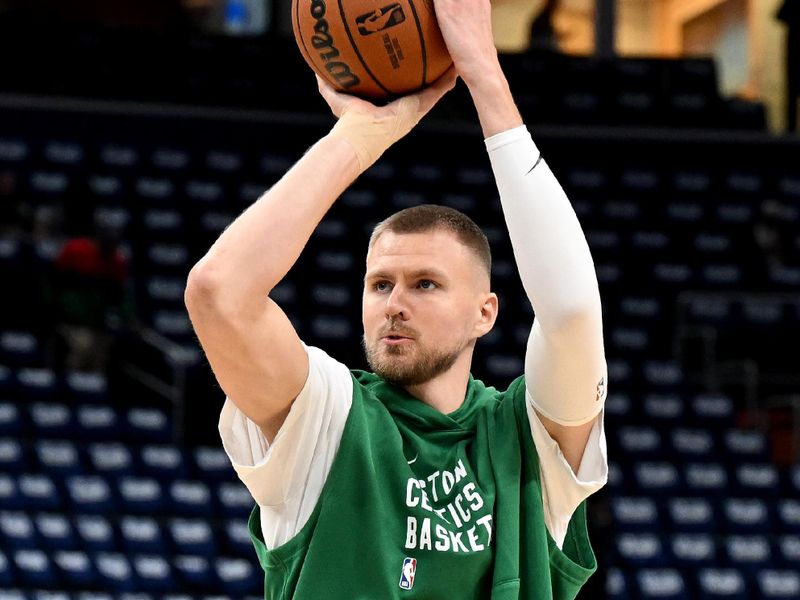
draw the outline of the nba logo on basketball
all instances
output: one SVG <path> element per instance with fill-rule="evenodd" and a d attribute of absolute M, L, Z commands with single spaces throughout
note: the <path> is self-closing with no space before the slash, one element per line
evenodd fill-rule
<path fill-rule="evenodd" d="M 403 562 L 401 576 L 399 583 L 400 588 L 408 590 L 412 589 L 414 582 L 417 563 L 417 560 L 413 558 L 405 558 Z"/>

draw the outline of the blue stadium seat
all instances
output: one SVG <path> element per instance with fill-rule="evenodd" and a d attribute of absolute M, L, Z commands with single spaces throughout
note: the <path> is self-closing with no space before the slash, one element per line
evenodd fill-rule
<path fill-rule="evenodd" d="M 14 552 L 14 563 L 20 582 L 24 585 L 34 588 L 45 588 L 53 586 L 57 583 L 57 574 L 46 553 L 40 550 L 34 549 L 22 549 Z"/>
<path fill-rule="evenodd" d="M 671 531 L 687 533 L 709 533 L 715 531 L 718 526 L 715 516 L 713 504 L 707 498 L 690 498 L 679 497 L 667 499 L 667 513 L 671 523 Z"/>
<path fill-rule="evenodd" d="M 642 362 L 642 369 L 643 379 L 649 390 L 655 390 L 669 392 L 673 392 L 679 390 L 684 382 L 684 376 L 681 367 L 677 362 L 670 360 L 646 360 Z"/>
<path fill-rule="evenodd" d="M 167 276 L 188 272 L 189 268 L 189 250 L 185 245 L 154 242 L 149 245 L 146 252 L 144 263 L 149 273 L 153 275 L 160 274 Z"/>
<path fill-rule="evenodd" d="M 722 549 L 729 565 L 741 571 L 767 567 L 771 565 L 772 559 L 771 547 L 768 538 L 762 535 L 732 535 L 726 537 L 722 542 Z"/>
<path fill-rule="evenodd" d="M 231 464 L 230 460 L 222 448 L 204 447 L 198 447 L 193 451 L 194 467 L 195 467 L 194 476 L 205 481 L 222 481 L 235 479 L 236 476 Z"/>
<path fill-rule="evenodd" d="M 723 434 L 723 445 L 733 464 L 737 464 L 743 462 L 769 462 L 770 458 L 769 456 L 767 440 L 764 433 L 756 431 L 737 429 L 730 429 Z"/>
<path fill-rule="evenodd" d="M 116 600 L 114 595 L 105 592 L 93 591 L 82 591 L 74 594 L 75 597 L 74 600 Z"/>
<path fill-rule="evenodd" d="M 709 534 L 692 534 L 678 533 L 670 536 L 669 543 L 673 565 L 683 568 L 690 568 L 711 567 L 717 565 L 717 553 L 714 538 Z"/>
<path fill-rule="evenodd" d="M 226 517 L 248 517 L 254 506 L 254 501 L 246 487 L 240 481 L 232 481 L 228 482 L 222 482 L 217 489 L 217 497 L 221 512 L 221 516 Z"/>
<path fill-rule="evenodd" d="M 173 180 L 163 177 L 138 177 L 134 183 L 136 195 L 149 200 L 161 201 L 166 204 L 176 196 L 176 186 Z M 173 231 L 177 233 L 180 229 L 175 223 L 182 224 L 182 216 L 176 211 L 157 209 L 152 209 L 144 212 L 143 223 L 148 232 L 159 231 Z"/>
<path fill-rule="evenodd" d="M 219 149 L 212 149 L 206 154 L 205 161 L 205 165 L 211 170 L 219 173 L 230 174 L 234 174 L 242 168 L 245 158 L 239 153 L 234 151 Z"/>
<path fill-rule="evenodd" d="M 173 566 L 182 584 L 180 589 L 208 589 L 212 588 L 214 581 L 212 570 L 209 562 L 209 558 L 205 556 L 187 555 L 178 555 L 173 558 Z"/>
<path fill-rule="evenodd" d="M 662 441 L 659 433 L 654 427 L 640 426 L 623 426 L 618 429 L 617 434 L 617 438 L 619 446 L 626 455 L 644 459 L 661 457 L 662 451 Z"/>
<path fill-rule="evenodd" d="M 183 454 L 180 449 L 174 446 L 162 445 L 143 445 L 140 450 L 140 462 L 142 473 L 146 476 L 154 478 L 163 481 L 172 481 L 186 477 L 188 473 Z"/>
<path fill-rule="evenodd" d="M 800 595 L 800 569 L 796 564 L 794 569 L 790 570 L 765 569 L 758 573 L 757 578 L 757 588 L 760 594 L 760 597 L 766 600 L 796 600 Z"/>
<path fill-rule="evenodd" d="M 67 585 L 78 588 L 89 588 L 96 584 L 97 580 L 97 574 L 94 566 L 88 554 L 82 551 L 77 550 L 71 551 L 59 551 L 54 553 L 53 560 L 60 574 L 61 578 Z"/>
<path fill-rule="evenodd" d="M 788 496 L 800 498 L 800 465 L 795 465 L 788 470 L 787 474 L 786 491 Z"/>
<path fill-rule="evenodd" d="M 791 567 L 800 564 L 800 535 L 781 535 L 776 545 L 776 555 L 779 556 L 782 567 Z"/>
<path fill-rule="evenodd" d="M 68 592 L 62 591 L 36 590 L 30 593 L 31 600 L 71 600 L 71 596 Z"/>
<path fill-rule="evenodd" d="M 611 512 L 617 530 L 621 532 L 636 532 L 653 531 L 659 529 L 659 516 L 658 509 L 654 500 L 648 497 L 638 497 L 619 496 L 611 498 Z"/>
<path fill-rule="evenodd" d="M 112 552 L 100 552 L 95 556 L 94 561 L 98 576 L 103 588 L 112 591 L 120 592 L 125 591 L 135 591 L 137 588 L 137 584 L 132 567 L 127 557 L 123 554 Z"/>
<path fill-rule="evenodd" d="M 329 340 L 334 341 L 350 339 L 352 335 L 353 329 L 352 325 L 349 319 L 344 317 L 329 315 L 320 315 L 312 319 L 311 324 L 311 330 L 313 335 L 324 340 Z"/>
<path fill-rule="evenodd" d="M 116 595 L 116 600 L 156 600 L 156 598 L 153 594 L 141 592 L 124 592 Z"/>
<path fill-rule="evenodd" d="M 618 462 L 611 460 L 608 464 L 608 478 L 607 483 L 608 489 L 612 491 L 614 494 L 621 493 L 625 487 L 625 476 L 622 467 Z"/>
<path fill-rule="evenodd" d="M 53 513 L 39 513 L 34 518 L 37 531 L 43 547 L 48 551 L 65 550 L 71 550 L 76 548 L 78 541 L 71 524 L 67 517 L 63 514 Z"/>
<path fill-rule="evenodd" d="M 86 550 L 96 552 L 106 552 L 116 550 L 117 546 L 113 528 L 107 518 L 101 515 L 80 515 L 75 518 L 74 524 L 80 538 L 83 546 Z"/>
<path fill-rule="evenodd" d="M 782 532 L 791 533 L 800 533 L 800 500 L 792 498 L 786 498 L 778 500 L 776 510 L 776 522 L 780 524 L 778 529 Z"/>
<path fill-rule="evenodd" d="M 0 334 L 0 363 L 14 368 L 27 367 L 42 367 L 44 364 L 44 352 L 38 339 L 33 333 L 25 331 L 2 331 Z"/>
<path fill-rule="evenodd" d="M 167 504 L 161 485 L 158 481 L 152 478 L 136 477 L 122 477 L 118 483 L 118 489 L 124 513 L 158 515 L 164 511 Z"/>
<path fill-rule="evenodd" d="M 15 509 L 24 508 L 15 478 L 9 475 L 0 472 L 0 506 L 4 509 Z"/>
<path fill-rule="evenodd" d="M 726 522 L 725 528 L 732 533 L 762 533 L 770 530 L 771 526 L 768 505 L 766 501 L 758 498 L 730 498 L 723 501 L 722 506 Z"/>
<path fill-rule="evenodd" d="M 640 494 L 653 494 L 671 496 L 679 493 L 681 487 L 681 483 L 677 468 L 671 462 L 665 461 L 651 461 L 647 462 L 638 462 L 634 463 L 632 469 L 633 479 Z"/>
<path fill-rule="evenodd" d="M 708 459 L 712 457 L 715 451 L 714 438 L 711 433 L 704 429 L 698 429 L 678 428 L 671 431 L 670 436 L 671 447 L 673 452 L 681 459 L 695 461 Z"/>
<path fill-rule="evenodd" d="M 168 591 L 174 588 L 174 582 L 171 567 L 168 561 L 160 555 L 144 555 L 134 557 L 133 561 L 133 565 L 139 584 L 137 590 L 147 592 L 159 592 Z"/>
<path fill-rule="evenodd" d="M 20 413 L 19 409 L 14 403 L 3 401 L 0 404 L 0 436 L 17 436 L 24 435 L 25 431 L 25 424 Z"/>
<path fill-rule="evenodd" d="M 639 567 L 658 566 L 664 564 L 665 556 L 661 538 L 653 533 L 619 533 L 615 539 L 615 549 L 621 565 L 632 567 Z"/>
<path fill-rule="evenodd" d="M 616 567 L 609 567 L 606 572 L 605 587 L 606 600 L 628 600 L 633 597 L 628 588 L 629 586 L 625 573 L 620 569 Z"/>
<path fill-rule="evenodd" d="M 84 404 L 77 407 L 76 411 L 77 429 L 77 436 L 81 439 L 89 441 L 96 440 L 111 440 L 119 436 L 119 428 L 120 418 L 115 408 L 107 405 L 98 405 Z"/>
<path fill-rule="evenodd" d="M 209 558 L 214 557 L 216 550 L 216 546 L 212 529 L 206 521 L 198 519 L 173 518 L 169 520 L 168 526 L 174 549 L 176 554 L 199 555 Z"/>
<path fill-rule="evenodd" d="M 707 425 L 718 429 L 730 426 L 733 422 L 734 412 L 733 402 L 729 396 L 718 394 L 698 394 L 693 399 L 691 404 L 695 418 Z"/>
<path fill-rule="evenodd" d="M 29 408 L 31 421 L 37 438 L 73 438 L 75 431 L 72 412 L 66 404 L 61 403 L 39 402 L 35 402 Z"/>
<path fill-rule="evenodd" d="M 699 598 L 703 598 L 725 600 L 749 600 L 749 596 L 748 589 L 745 578 L 739 571 L 729 568 L 703 568 L 698 571 L 697 575 L 697 579 Z"/>
<path fill-rule="evenodd" d="M 0 589 L 0 600 L 30 600 L 30 597 L 24 592 L 18 589 L 10 589 L 6 590 Z"/>
<path fill-rule="evenodd" d="M 15 577 L 11 567 L 11 564 L 6 554 L 0 549 L 0 590 L 5 589 L 9 589 L 13 584 L 14 586 Z M 2 600 L 2 593 L 0 593 L 0 600 Z"/>
<path fill-rule="evenodd" d="M 148 408 L 140 407 L 129 409 L 125 416 L 125 423 L 126 433 L 129 439 L 138 443 L 168 443 L 171 439 L 171 426 L 170 419 L 164 411 L 156 408 Z"/>
<path fill-rule="evenodd" d="M 234 596 L 240 596 L 246 593 L 254 593 L 260 589 L 263 585 L 263 573 L 259 567 L 253 564 L 253 561 L 239 558 L 233 558 L 219 557 L 215 564 L 215 571 L 221 585 L 221 589 L 229 593 Z"/>
<path fill-rule="evenodd" d="M 748 463 L 735 466 L 734 471 L 732 493 L 744 497 L 776 498 L 780 493 L 780 478 L 778 470 L 774 465 L 762 463 Z"/>
<path fill-rule="evenodd" d="M 62 508 L 62 502 L 60 494 L 54 482 L 48 474 L 35 473 L 22 474 L 18 479 L 18 488 L 22 501 L 27 509 L 31 510 L 56 510 Z"/>
<path fill-rule="evenodd" d="M 44 472 L 63 477 L 79 475 L 83 473 L 83 470 L 77 446 L 72 441 L 66 440 L 43 440 L 35 443 L 35 450 L 41 470 Z"/>
<path fill-rule="evenodd" d="M 95 472 L 105 477 L 116 477 L 133 476 L 135 473 L 134 462 L 130 451 L 126 445 L 116 442 L 98 442 L 88 445 L 87 452 L 90 463 Z"/>
<path fill-rule="evenodd" d="M 618 422 L 623 422 L 630 417 L 633 410 L 632 402 L 629 394 L 618 392 L 609 392 L 607 396 L 604 408 L 605 414 L 618 420 Z"/>
<path fill-rule="evenodd" d="M 179 480 L 172 483 L 169 487 L 169 501 L 173 514 L 177 515 L 198 516 L 211 516 L 214 511 L 214 507 L 210 490 L 208 485 L 202 481 L 194 480 Z"/>
<path fill-rule="evenodd" d="M 29 466 L 26 457 L 25 450 L 21 443 L 16 439 L 6 438 L 0 438 L 0 472 L 5 473 L 18 473 L 26 470 Z"/>
<path fill-rule="evenodd" d="M 687 494 L 708 496 L 715 497 L 721 497 L 727 493 L 728 481 L 728 475 L 726 470 L 722 465 L 715 463 L 694 462 L 692 463 L 687 463 L 684 468 L 684 478 Z"/>
<path fill-rule="evenodd" d="M 105 479 L 96 475 L 87 475 L 85 476 L 72 476 L 67 478 L 65 482 L 72 510 L 76 513 L 112 514 L 117 507 L 109 485 Z"/>
<path fill-rule="evenodd" d="M 71 403 L 76 404 L 82 403 L 93 404 L 105 403 L 108 399 L 108 383 L 105 375 L 101 373 L 80 371 L 67 371 L 64 378 L 64 389 L 65 397 L 69 399 Z"/>
<path fill-rule="evenodd" d="M 122 546 L 128 555 L 154 553 L 162 552 L 164 547 L 164 541 L 159 524 L 153 517 L 131 516 L 123 516 L 120 520 L 119 525 L 121 536 Z"/>
<path fill-rule="evenodd" d="M 17 392 L 21 398 L 27 402 L 48 402 L 53 400 L 57 397 L 59 390 L 59 383 L 57 375 L 51 369 L 37 368 L 23 368 L 16 371 Z M 47 419 L 48 415 L 39 413 L 43 419 L 45 428 L 42 433 L 54 434 L 60 432 L 47 429 L 47 425 L 56 426 L 61 425 L 55 414 L 53 419 Z M 35 421 L 35 425 L 40 424 Z"/>
<path fill-rule="evenodd" d="M 636 572 L 636 580 L 640 600 L 658 599 L 671 600 L 688 600 L 690 596 L 686 583 L 679 570 L 671 568 L 645 568 Z"/>
<path fill-rule="evenodd" d="M 684 402 L 681 396 L 676 393 L 651 393 L 645 395 L 642 408 L 645 416 L 649 423 L 657 425 L 661 428 L 668 429 L 685 421 L 684 415 L 685 411 Z"/>
<path fill-rule="evenodd" d="M 201 205 L 212 206 L 216 204 L 221 204 L 224 197 L 224 188 L 219 182 L 193 179 L 187 182 L 183 188 L 183 193 L 187 199 L 198 207 Z"/>
<path fill-rule="evenodd" d="M 2 533 L 3 546 L 9 550 L 31 549 L 38 548 L 39 546 L 34 527 L 31 519 L 25 512 L 9 511 L 2 511 L 0 514 L 0 533 Z"/>
<path fill-rule="evenodd" d="M 252 557 L 253 547 L 248 528 L 247 521 L 240 519 L 230 519 L 225 522 L 225 537 L 224 535 L 225 544 L 230 554 L 236 556 Z"/>

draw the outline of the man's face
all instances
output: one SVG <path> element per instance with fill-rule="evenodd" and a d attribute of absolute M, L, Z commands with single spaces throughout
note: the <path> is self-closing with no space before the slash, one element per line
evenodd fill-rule
<path fill-rule="evenodd" d="M 491 309 L 488 323 L 485 306 L 489 294 L 489 281 L 477 256 L 446 229 L 410 234 L 382 233 L 368 253 L 363 297 L 362 318 L 364 329 L 363 343 L 370 368 L 379 375 L 399 385 L 419 385 L 448 370 L 467 349 L 471 349 L 475 339 L 489 330 L 493 324 L 495 311 Z"/>

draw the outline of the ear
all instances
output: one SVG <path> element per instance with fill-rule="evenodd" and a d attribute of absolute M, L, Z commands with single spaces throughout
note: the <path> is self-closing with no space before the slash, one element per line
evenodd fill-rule
<path fill-rule="evenodd" d="M 478 337 L 481 337 L 489 332 L 494 326 L 499 310 L 499 300 L 495 293 L 489 292 L 482 297 L 482 303 L 480 307 L 480 316 L 476 326 Z"/>

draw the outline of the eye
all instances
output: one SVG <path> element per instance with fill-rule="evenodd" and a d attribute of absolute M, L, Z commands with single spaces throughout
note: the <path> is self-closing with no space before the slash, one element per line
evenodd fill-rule
<path fill-rule="evenodd" d="M 385 292 L 390 290 L 391 286 L 389 282 L 385 281 L 377 281 L 372 286 L 375 291 L 380 292 Z"/>
<path fill-rule="evenodd" d="M 430 280 L 421 280 L 418 284 L 419 287 L 425 290 L 432 290 L 439 286 L 437 286 L 437 284 Z"/>

